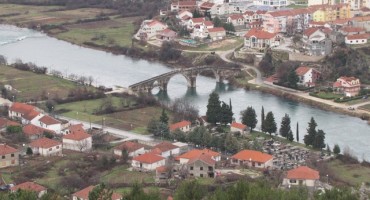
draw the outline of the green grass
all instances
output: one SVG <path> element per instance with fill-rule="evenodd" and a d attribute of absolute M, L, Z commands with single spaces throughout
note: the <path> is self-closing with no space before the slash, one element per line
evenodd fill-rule
<path fill-rule="evenodd" d="M 336 94 L 331 92 L 318 92 L 317 95 L 318 98 L 327 99 L 334 99 L 339 98 L 344 96 L 340 94 Z"/>
<path fill-rule="evenodd" d="M 78 44 L 82 44 L 86 42 L 91 42 L 98 45 L 111 46 L 116 46 L 114 45 L 123 46 L 130 46 L 132 41 L 132 36 L 134 33 L 134 28 L 133 22 L 137 18 L 124 18 L 120 19 L 116 19 L 105 21 L 95 22 L 82 24 L 78 25 L 74 25 L 70 27 L 68 27 L 68 31 L 55 35 L 60 39 L 68 41 L 74 43 Z"/>
<path fill-rule="evenodd" d="M 145 173 L 134 171 L 129 171 L 127 170 L 127 166 L 118 166 L 102 174 L 102 175 L 100 179 L 101 182 L 114 184 L 115 183 L 121 183 L 132 184 L 136 182 L 143 183 L 143 182 L 148 183 L 154 183 L 154 178 L 155 174 L 153 173 Z"/>
<path fill-rule="evenodd" d="M 300 5 L 292 4 L 286 7 L 296 9 L 299 8 L 307 8 L 307 5 Z"/>
<path fill-rule="evenodd" d="M 183 47 L 181 48 L 185 50 L 202 51 L 225 51 L 233 49 L 243 44 L 244 40 L 245 39 L 238 37 L 234 37 L 236 38 L 231 38 L 215 42 L 214 42 L 210 44 L 202 44 L 195 48 L 193 47 Z M 224 41 L 229 40 L 231 41 L 227 43 Z M 219 43 L 223 44 L 221 45 L 217 44 Z"/>
<path fill-rule="evenodd" d="M 57 95 L 61 98 L 66 97 L 71 89 L 75 89 L 79 87 L 84 87 L 70 81 L 52 76 L 36 74 L 32 72 L 24 71 L 16 69 L 12 67 L 0 65 L 0 84 L 8 84 L 18 91 L 20 91 L 16 93 L 17 100 L 22 101 L 30 99 L 39 99 L 43 93 L 45 94 L 49 93 L 49 97 L 53 97 Z"/>
<path fill-rule="evenodd" d="M 208 178 L 205 177 L 197 179 L 197 182 L 202 185 L 213 185 L 215 182 L 215 178 Z"/>
<path fill-rule="evenodd" d="M 285 144 L 289 144 L 295 146 L 304 147 L 309 149 L 313 149 L 309 147 L 308 147 L 301 143 L 295 141 L 295 140 L 291 142 L 284 138 L 277 136 L 276 137 L 273 133 L 271 137 L 268 133 L 265 133 L 253 130 L 254 131 L 249 134 L 249 139 L 253 140 L 259 137 L 263 137 L 267 139 L 273 138 L 273 139 Z M 295 135 L 294 136 L 295 138 Z"/>
<path fill-rule="evenodd" d="M 331 170 L 332 170 L 336 177 L 344 182 L 345 182 L 353 186 L 357 186 L 361 185 L 362 182 L 370 182 L 370 168 L 368 167 L 362 166 L 359 164 L 345 164 L 343 163 L 339 160 L 333 160 L 328 163 L 330 171 Z"/>
<path fill-rule="evenodd" d="M 9 173 L 1 173 L 1 175 L 5 183 L 8 184 L 13 183 L 12 175 Z"/>

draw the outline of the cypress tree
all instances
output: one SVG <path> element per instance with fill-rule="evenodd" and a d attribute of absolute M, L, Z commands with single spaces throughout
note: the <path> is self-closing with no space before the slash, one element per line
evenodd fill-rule
<path fill-rule="evenodd" d="M 162 110 L 162 113 L 160 117 L 160 122 L 161 122 L 166 125 L 168 125 L 168 122 L 169 118 L 166 112 L 165 111 L 164 107 Z"/>
<path fill-rule="evenodd" d="M 272 133 L 276 133 L 277 129 L 277 127 L 273 113 L 271 111 L 267 113 L 266 118 L 264 124 L 265 129 L 270 135 L 270 137 Z"/>
<path fill-rule="evenodd" d="M 208 102 L 206 116 L 209 123 L 215 124 L 220 121 L 221 106 L 220 104 L 219 95 L 216 93 L 214 92 L 210 94 Z"/>
<path fill-rule="evenodd" d="M 288 138 L 288 136 L 289 132 L 293 132 L 291 130 L 290 122 L 290 118 L 288 114 L 284 114 L 286 115 L 282 118 L 281 126 L 279 132 L 282 137 Z"/>
<path fill-rule="evenodd" d="M 264 121 L 265 119 L 264 108 L 262 105 L 261 116 L 261 130 L 262 132 L 266 132 L 264 128 Z"/>
<path fill-rule="evenodd" d="M 242 123 L 248 126 L 248 128 L 249 126 L 251 131 L 255 128 L 258 121 L 257 118 L 255 111 L 253 108 L 254 107 L 247 107 L 247 109 L 243 111 L 242 111 L 241 115 L 242 113 Z"/>
<path fill-rule="evenodd" d="M 311 119 L 309 123 L 309 127 L 307 129 L 307 133 L 304 137 L 304 142 L 306 146 L 313 145 L 314 145 L 314 141 L 316 137 L 317 132 L 316 130 L 317 124 L 312 116 Z"/>
<path fill-rule="evenodd" d="M 299 141 L 299 125 L 297 121 L 296 134 L 296 139 L 298 143 Z"/>

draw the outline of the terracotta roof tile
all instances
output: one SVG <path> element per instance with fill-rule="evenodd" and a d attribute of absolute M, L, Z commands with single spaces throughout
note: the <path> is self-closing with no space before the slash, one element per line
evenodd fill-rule
<path fill-rule="evenodd" d="M 156 20 L 153 20 L 147 24 L 149 27 L 153 26 L 159 24 L 157 25 L 165 26 L 163 23 Z"/>
<path fill-rule="evenodd" d="M 181 158 L 190 159 L 188 160 L 195 158 L 200 156 L 198 155 L 204 154 L 209 155 L 213 157 L 217 157 L 221 155 L 217 152 L 207 149 L 199 150 L 201 149 L 194 149 L 192 150 L 187 152 L 181 155 L 176 157 L 176 160 L 180 160 L 180 158 Z"/>
<path fill-rule="evenodd" d="M 60 124 L 61 124 L 61 122 L 47 115 L 46 115 L 42 117 L 41 117 L 39 121 L 47 125 Z"/>
<path fill-rule="evenodd" d="M 243 15 L 241 14 L 233 14 L 229 16 L 232 20 L 244 19 Z"/>
<path fill-rule="evenodd" d="M 205 26 L 213 26 L 214 25 L 212 21 L 205 21 L 203 22 Z"/>
<path fill-rule="evenodd" d="M 306 166 L 300 166 L 300 167 L 290 170 L 287 173 L 287 178 L 290 179 L 294 179 L 317 180 L 320 178 L 319 173 L 319 172 L 310 168 Z"/>
<path fill-rule="evenodd" d="M 254 28 L 253 28 L 247 32 L 244 37 L 249 38 L 253 36 L 259 39 L 271 39 L 275 37 L 276 35 L 275 33 L 271 33 L 260 29 Z"/>
<path fill-rule="evenodd" d="M 174 130 L 178 129 L 188 126 L 192 125 L 191 124 L 191 122 L 189 121 L 185 121 L 186 120 L 176 123 L 170 125 L 170 131 L 174 131 Z"/>
<path fill-rule="evenodd" d="M 179 1 L 178 4 L 180 6 L 196 6 L 196 1 Z"/>
<path fill-rule="evenodd" d="M 215 165 L 216 161 L 213 159 L 211 158 L 213 157 L 207 154 L 200 154 L 200 155 L 194 158 L 189 159 L 188 163 L 186 164 L 191 164 L 199 160 L 209 165 Z"/>
<path fill-rule="evenodd" d="M 360 34 L 350 35 L 346 36 L 347 40 L 359 40 L 363 39 L 366 40 L 370 38 L 370 35 L 366 33 L 364 34 Z"/>
<path fill-rule="evenodd" d="M 72 195 L 73 196 L 83 199 L 88 199 L 89 193 L 93 190 L 95 186 L 89 186 L 77 192 Z M 121 195 L 116 193 L 112 193 L 111 199 L 114 200 L 119 200 L 123 197 Z"/>
<path fill-rule="evenodd" d="M 91 137 L 91 135 L 82 130 L 77 130 L 79 131 L 74 131 L 70 133 L 63 136 L 63 139 L 67 139 L 79 141 L 87 138 Z"/>
<path fill-rule="evenodd" d="M 208 29 L 208 32 L 226 32 L 224 28 L 222 27 L 214 27 L 216 28 L 212 28 Z"/>
<path fill-rule="evenodd" d="M 208 2 L 205 2 L 201 4 L 200 7 L 201 8 L 206 9 L 210 9 L 216 4 Z"/>
<path fill-rule="evenodd" d="M 32 124 L 28 124 L 24 126 L 22 130 L 24 134 L 26 134 L 28 136 L 36 135 L 40 135 L 44 133 L 45 132 L 47 132 L 55 134 L 55 132 L 50 130 L 39 127 Z"/>
<path fill-rule="evenodd" d="M 0 118 L 0 129 L 8 126 L 19 126 L 21 125 L 17 122 L 12 121 L 5 118 Z"/>
<path fill-rule="evenodd" d="M 192 18 L 193 23 L 201 23 L 207 20 L 204 19 L 206 18 Z"/>
<path fill-rule="evenodd" d="M 160 173 L 169 171 L 169 169 L 165 166 L 159 166 L 161 167 L 157 167 L 156 170 L 157 173 Z"/>
<path fill-rule="evenodd" d="M 40 192 L 46 190 L 46 188 L 45 187 L 33 182 L 25 182 L 20 184 L 13 186 L 15 187 L 10 188 L 11 191 L 17 191 L 18 189 L 32 191 L 39 193 Z"/>
<path fill-rule="evenodd" d="M 30 143 L 31 148 L 32 147 L 43 148 L 49 148 L 63 144 L 61 142 L 54 140 L 44 137 L 45 138 L 40 138 L 35 140 Z"/>
<path fill-rule="evenodd" d="M 243 130 L 247 128 L 247 126 L 241 123 L 233 122 L 230 126 L 235 128 L 242 129 L 243 129 Z"/>
<path fill-rule="evenodd" d="M 318 30 L 320 29 L 317 27 L 310 27 L 312 28 L 308 28 L 304 30 L 303 34 L 309 37 L 310 36 Z"/>
<path fill-rule="evenodd" d="M 0 144 L 0 155 L 5 155 L 18 152 L 18 150 L 8 145 L 4 144 Z"/>
<path fill-rule="evenodd" d="M 144 145 L 134 142 L 128 141 L 126 141 L 122 143 L 114 148 L 114 149 L 119 150 L 125 150 L 129 152 L 133 152 L 144 147 Z"/>
<path fill-rule="evenodd" d="M 157 155 L 153 153 L 146 153 L 141 155 L 140 155 L 133 158 L 132 160 L 138 161 L 138 162 L 150 164 L 155 163 L 157 162 L 165 159 L 164 157 Z"/>
<path fill-rule="evenodd" d="M 245 160 L 247 161 L 251 159 L 253 161 L 257 162 L 264 163 L 272 159 L 273 157 L 272 155 L 266 154 L 258 151 L 250 150 L 243 150 L 239 152 L 231 157 L 231 158 L 241 160 Z"/>
<path fill-rule="evenodd" d="M 347 33 L 360 32 L 365 32 L 365 29 L 360 27 L 342 27 L 340 30 Z"/>
<path fill-rule="evenodd" d="M 171 144 L 173 143 L 167 142 L 163 142 L 159 144 L 158 143 L 155 147 L 154 145 L 154 148 L 158 148 L 159 149 L 163 152 L 164 152 L 178 148 L 179 148 L 178 146 Z"/>
<path fill-rule="evenodd" d="M 311 68 L 305 66 L 302 66 L 298 67 L 295 71 L 298 76 L 302 76 L 306 74 Z"/>
<path fill-rule="evenodd" d="M 35 110 L 33 110 L 23 115 L 23 118 L 28 119 L 26 120 L 31 120 L 35 118 L 36 117 L 41 114 L 41 113 Z"/>
<path fill-rule="evenodd" d="M 14 102 L 10 108 L 8 109 L 11 111 L 13 111 L 19 113 L 26 114 L 32 111 L 33 110 L 35 110 L 35 107 L 31 105 L 26 104 L 17 102 Z"/>

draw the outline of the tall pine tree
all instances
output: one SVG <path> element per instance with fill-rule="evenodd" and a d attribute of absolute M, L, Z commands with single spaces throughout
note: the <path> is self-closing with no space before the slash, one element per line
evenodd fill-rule
<path fill-rule="evenodd" d="M 272 133 L 276 133 L 277 129 L 277 127 L 273 113 L 271 111 L 267 113 L 266 118 L 264 124 L 265 129 L 270 135 L 270 137 Z"/>
<path fill-rule="evenodd" d="M 222 102 L 221 109 L 220 118 L 220 122 L 225 125 L 232 122 L 232 116 L 233 114 L 231 110 L 230 111 L 230 106 L 228 105 L 224 102 Z"/>
<path fill-rule="evenodd" d="M 262 105 L 261 116 L 261 130 L 262 132 L 266 132 L 264 128 L 264 123 L 265 117 L 264 108 Z"/>
<path fill-rule="evenodd" d="M 297 121 L 296 134 L 296 141 L 299 142 L 299 125 Z"/>
<path fill-rule="evenodd" d="M 282 118 L 281 126 L 279 132 L 281 136 L 287 138 L 288 140 L 288 136 L 289 132 L 293 132 L 291 130 L 290 122 L 291 122 L 290 118 L 288 114 L 284 114 L 286 115 Z"/>
<path fill-rule="evenodd" d="M 317 132 L 316 136 L 314 140 L 313 148 L 318 149 L 320 149 L 325 148 L 326 144 L 325 143 L 325 133 L 324 131 L 319 129 Z"/>
<path fill-rule="evenodd" d="M 168 125 L 168 122 L 169 118 L 166 112 L 165 111 L 164 107 L 162 110 L 162 113 L 160 117 L 160 120 L 163 124 Z"/>
<path fill-rule="evenodd" d="M 256 126 L 257 122 L 258 122 L 256 113 L 254 109 L 252 108 L 254 107 L 247 107 L 247 109 L 243 111 L 242 110 L 241 116 L 242 114 L 242 123 L 248 126 L 249 127 L 250 127 L 251 132 Z"/>
<path fill-rule="evenodd" d="M 207 108 L 206 116 L 209 123 L 215 124 L 219 122 L 220 122 L 221 105 L 220 104 L 219 96 L 217 93 L 213 92 L 212 92 L 209 97 Z"/>
<path fill-rule="evenodd" d="M 314 119 L 313 117 L 312 117 L 309 123 L 309 127 L 307 129 L 307 133 L 304 137 L 304 142 L 306 146 L 313 145 L 314 143 L 314 142 L 317 132 L 316 130 L 317 124 Z"/>

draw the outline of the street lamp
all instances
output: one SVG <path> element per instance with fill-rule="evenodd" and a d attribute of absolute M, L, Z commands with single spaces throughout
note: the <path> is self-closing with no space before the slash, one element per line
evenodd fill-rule
<path fill-rule="evenodd" d="M 328 174 L 326 175 L 327 179 L 327 184 L 329 184 L 329 175 Z"/>

